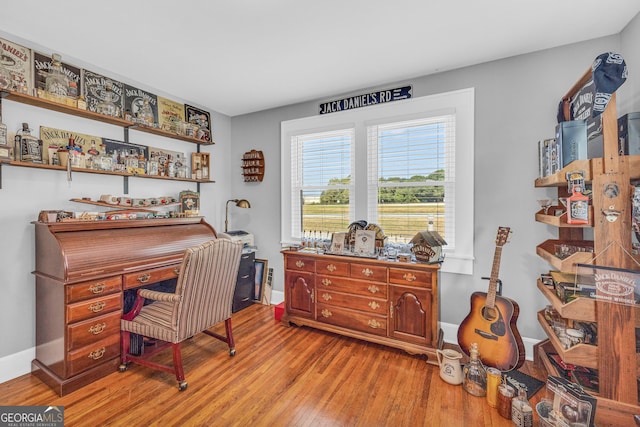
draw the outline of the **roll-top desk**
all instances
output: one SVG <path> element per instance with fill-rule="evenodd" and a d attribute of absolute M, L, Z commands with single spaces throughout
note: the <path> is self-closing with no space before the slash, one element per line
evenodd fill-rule
<path fill-rule="evenodd" d="M 215 230 L 201 218 L 173 218 L 167 219 L 71 222 L 51 223 L 35 223 L 36 255 L 36 357 L 32 364 L 33 373 L 62 396 L 117 370 L 120 354 L 120 322 L 123 306 L 123 291 L 177 277 L 185 249 L 216 238 Z"/>
<path fill-rule="evenodd" d="M 282 319 L 283 323 L 311 327 L 401 349 L 411 354 L 425 354 L 428 363 L 437 364 L 436 350 L 443 347 L 443 335 L 438 323 L 438 286 L 439 264 L 406 263 L 346 256 L 324 255 L 284 250 L 285 283 L 285 309 Z"/>

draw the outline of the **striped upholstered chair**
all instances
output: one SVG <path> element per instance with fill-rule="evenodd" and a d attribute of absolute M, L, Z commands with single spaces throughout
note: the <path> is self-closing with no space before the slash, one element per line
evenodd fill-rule
<path fill-rule="evenodd" d="M 180 342 L 202 332 L 228 343 L 231 357 L 235 355 L 235 350 L 231 324 L 232 302 L 242 249 L 242 243 L 223 239 L 216 239 L 186 250 L 177 281 L 175 293 L 167 293 L 144 289 L 138 289 L 134 308 L 123 316 L 121 322 L 121 359 L 120 372 L 125 371 L 129 363 L 133 362 L 171 373 L 175 373 L 180 391 L 185 390 L 188 384 L 185 380 L 180 347 Z M 164 365 L 148 360 L 157 352 L 170 346 L 173 350 L 173 366 Z M 144 337 L 145 343 L 154 345 L 145 345 L 141 355 L 130 354 L 130 334 L 138 334 Z M 225 320 L 226 337 L 207 329 Z M 154 301 L 145 306 L 145 299 Z"/>

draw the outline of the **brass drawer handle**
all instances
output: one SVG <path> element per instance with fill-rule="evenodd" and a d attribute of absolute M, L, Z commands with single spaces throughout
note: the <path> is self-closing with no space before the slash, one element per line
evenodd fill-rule
<path fill-rule="evenodd" d="M 326 301 L 328 301 L 332 299 L 331 295 L 327 293 L 324 293 L 322 296 L 322 298 Z"/>
<path fill-rule="evenodd" d="M 305 265 L 305 263 L 301 260 L 297 260 L 295 264 L 298 268 L 303 268 Z"/>
<path fill-rule="evenodd" d="M 139 283 L 144 283 L 148 282 L 151 277 L 151 275 L 149 274 L 144 274 L 137 277 L 137 281 L 141 282 Z"/>
<path fill-rule="evenodd" d="M 403 275 L 403 279 L 409 282 L 415 281 L 417 279 L 415 275 L 411 273 L 406 273 Z"/>
<path fill-rule="evenodd" d="M 374 273 L 373 271 L 368 268 L 366 268 L 362 270 L 362 272 L 365 276 L 369 277 L 373 275 Z"/>
<path fill-rule="evenodd" d="M 328 286 L 332 284 L 330 283 L 332 283 L 330 279 L 324 278 L 323 278 L 321 282 L 323 285 Z"/>
<path fill-rule="evenodd" d="M 330 264 L 326 266 L 326 268 L 329 272 L 333 272 L 337 270 L 337 268 L 334 264 Z"/>
<path fill-rule="evenodd" d="M 180 273 L 180 268 L 176 267 L 177 268 L 173 268 L 175 269 L 173 270 L 176 275 L 179 275 Z"/>
<path fill-rule="evenodd" d="M 382 323 L 374 319 L 372 319 L 368 321 L 368 326 L 369 326 L 373 329 L 377 329 L 381 327 L 382 327 Z"/>
<path fill-rule="evenodd" d="M 326 318 L 328 318 L 332 316 L 332 312 L 331 311 L 327 309 L 323 309 L 321 312 L 322 316 Z"/>
<path fill-rule="evenodd" d="M 97 335 L 103 332 L 106 328 L 106 323 L 100 323 L 102 324 L 98 324 L 94 325 L 89 328 L 89 332 L 93 334 L 93 335 Z"/>
<path fill-rule="evenodd" d="M 92 351 L 88 356 L 88 357 L 94 360 L 97 360 L 101 358 L 105 355 L 106 351 L 106 349 L 107 348 L 103 347 L 98 350 L 94 351 Z"/>
<path fill-rule="evenodd" d="M 372 293 L 374 294 L 380 291 L 380 290 L 377 286 L 373 285 L 370 285 L 367 289 Z"/>
<path fill-rule="evenodd" d="M 90 305 L 88 308 L 91 311 L 95 313 L 102 311 L 106 305 L 106 303 L 102 301 L 100 301 Z"/>
<path fill-rule="evenodd" d="M 376 310 L 380 307 L 380 304 L 376 301 L 370 301 L 368 304 L 368 305 L 371 309 Z"/>
<path fill-rule="evenodd" d="M 106 288 L 106 286 L 104 282 L 101 282 L 93 284 L 89 287 L 89 291 L 94 294 L 98 294 L 103 292 Z"/>

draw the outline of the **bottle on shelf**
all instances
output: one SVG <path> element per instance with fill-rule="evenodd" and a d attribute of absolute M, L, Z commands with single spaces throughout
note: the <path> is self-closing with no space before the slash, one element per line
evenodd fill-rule
<path fill-rule="evenodd" d="M 470 362 L 464 367 L 463 387 L 465 391 L 475 396 L 485 396 L 487 389 L 487 373 L 481 361 L 480 362 L 478 347 L 477 343 L 472 343 L 470 351 Z"/>
<path fill-rule="evenodd" d="M 96 112 L 105 115 L 113 117 L 120 117 L 121 115 L 120 108 L 118 108 L 114 101 L 115 97 L 113 93 L 113 83 L 108 79 L 105 85 L 104 99 L 96 104 Z"/>
<path fill-rule="evenodd" d="M 22 128 L 17 133 L 15 139 L 14 154 L 17 161 L 40 163 L 42 162 L 42 141 L 31 134 L 28 123 L 22 123 Z"/>
<path fill-rule="evenodd" d="M 526 387 L 522 384 L 518 384 L 518 395 L 512 399 L 512 407 L 511 411 L 513 424 L 519 427 L 533 427 L 533 410 L 527 399 Z"/>
<path fill-rule="evenodd" d="M 567 200 L 567 224 L 588 224 L 588 215 L 589 197 L 584 195 L 582 185 L 578 184 L 572 184 L 572 193 Z"/>
<path fill-rule="evenodd" d="M 66 97 L 69 96 L 70 80 L 66 75 L 62 67 L 61 58 L 59 54 L 53 53 L 51 61 L 51 67 L 49 72 L 45 79 L 45 91 L 53 95 Z"/>

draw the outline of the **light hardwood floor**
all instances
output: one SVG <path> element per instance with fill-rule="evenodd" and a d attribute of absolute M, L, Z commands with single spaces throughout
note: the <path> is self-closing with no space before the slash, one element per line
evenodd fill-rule
<path fill-rule="evenodd" d="M 286 327 L 274 321 L 273 308 L 256 304 L 232 315 L 237 354 L 231 358 L 225 344 L 204 334 L 192 338 L 182 346 L 188 390 L 179 392 L 174 376 L 137 365 L 131 365 L 125 373 L 117 372 L 62 398 L 30 374 L 0 384 L 0 405 L 64 405 L 66 426 L 388 426 L 512 426 L 511 421 L 504 419 L 482 398 L 471 396 L 459 386 L 452 386 L 440 380 L 437 367 L 426 363 L 424 357 L 410 355 L 401 351 L 303 327 Z M 544 379 L 527 361 L 522 372 Z M 544 388 L 530 400 L 535 405 L 544 392 Z M 157 356 L 169 361 L 171 350 Z M 223 332 L 223 323 L 213 329 Z"/>

